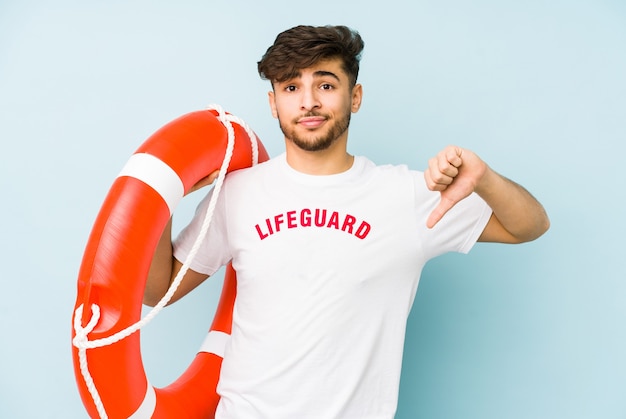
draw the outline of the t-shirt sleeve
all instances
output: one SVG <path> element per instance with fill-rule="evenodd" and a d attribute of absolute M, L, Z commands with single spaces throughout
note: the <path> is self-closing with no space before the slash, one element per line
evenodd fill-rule
<path fill-rule="evenodd" d="M 459 202 L 445 214 L 441 220 L 431 229 L 426 228 L 426 222 L 431 213 L 440 202 L 440 193 L 428 190 L 421 172 L 416 178 L 416 200 L 418 216 L 418 227 L 423 238 L 424 250 L 429 259 L 448 252 L 468 253 L 481 235 L 491 216 L 492 210 L 482 198 L 474 193 Z"/>
<path fill-rule="evenodd" d="M 207 232 L 190 264 L 190 268 L 197 272 L 211 275 L 231 260 L 228 243 L 226 221 L 224 212 L 225 187 L 218 198 Z M 198 238 L 202 231 L 210 201 L 213 195 L 213 188 L 197 206 L 194 216 L 190 223 L 181 231 L 173 242 L 173 254 L 176 259 L 184 263 L 191 252 Z"/>

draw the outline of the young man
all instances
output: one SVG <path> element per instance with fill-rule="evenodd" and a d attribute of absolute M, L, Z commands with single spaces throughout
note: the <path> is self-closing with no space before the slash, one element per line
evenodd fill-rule
<path fill-rule="evenodd" d="M 525 189 L 495 172 L 473 152 L 451 145 L 434 157 L 423 174 L 401 166 L 377 166 L 365 158 L 347 154 L 349 116 L 360 109 L 363 92 L 357 78 L 363 43 L 359 34 L 345 27 L 296 27 L 280 34 L 258 64 L 259 74 L 270 81 L 269 105 L 284 134 L 286 152 L 268 162 L 230 174 L 225 181 L 207 239 L 174 297 L 178 300 L 230 260 L 239 276 L 232 335 L 226 350 L 218 390 L 221 397 L 216 418 L 393 418 L 396 408 L 406 322 L 414 297 L 422 268 L 429 259 L 449 251 L 468 252 L 476 241 L 517 243 L 537 239 L 550 225 L 542 206 Z M 162 297 L 189 251 L 199 229 L 208 200 L 204 198 L 197 215 L 175 241 L 173 254 L 169 227 L 165 232 L 154 259 L 145 294 L 145 303 L 153 305 Z"/>

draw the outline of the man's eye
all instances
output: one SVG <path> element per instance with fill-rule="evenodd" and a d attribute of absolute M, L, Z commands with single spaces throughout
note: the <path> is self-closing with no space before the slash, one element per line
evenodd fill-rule
<path fill-rule="evenodd" d="M 321 84 L 321 89 L 324 90 L 330 90 L 334 87 L 330 84 L 323 84 L 322 86 Z"/>
<path fill-rule="evenodd" d="M 290 92 L 292 92 L 296 90 L 296 87 L 292 85 L 285 87 L 285 91 Z"/>

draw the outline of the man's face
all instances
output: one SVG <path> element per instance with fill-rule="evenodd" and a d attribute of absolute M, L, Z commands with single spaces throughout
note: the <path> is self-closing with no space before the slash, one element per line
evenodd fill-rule
<path fill-rule="evenodd" d="M 273 83 L 274 90 L 269 93 L 270 104 L 273 116 L 278 119 L 286 139 L 292 142 L 301 149 L 307 151 L 314 151 L 325 150 L 340 139 L 346 140 L 351 113 L 356 111 L 360 108 L 362 89 L 359 84 L 351 88 L 348 76 L 343 70 L 339 59 L 331 59 L 320 62 L 312 67 L 301 70 L 297 76 L 287 81 Z"/>

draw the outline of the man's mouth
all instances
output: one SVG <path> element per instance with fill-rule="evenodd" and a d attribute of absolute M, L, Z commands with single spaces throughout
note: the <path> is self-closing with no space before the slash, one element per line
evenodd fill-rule
<path fill-rule="evenodd" d="M 297 121 L 298 124 L 306 128 L 316 128 L 322 125 L 326 120 L 326 118 L 321 116 L 308 116 L 300 118 Z"/>

